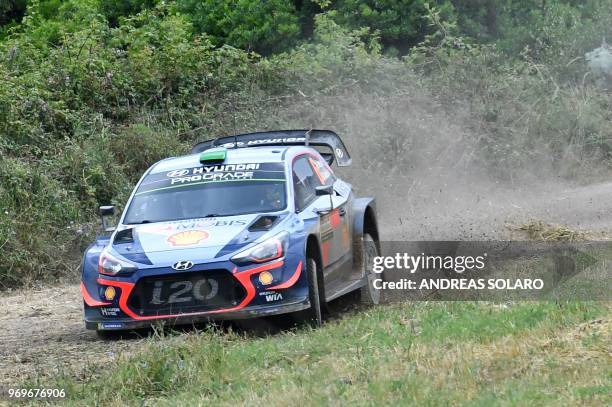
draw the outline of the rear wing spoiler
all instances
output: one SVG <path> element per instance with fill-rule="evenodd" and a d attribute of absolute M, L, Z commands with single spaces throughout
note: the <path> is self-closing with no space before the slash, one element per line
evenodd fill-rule
<path fill-rule="evenodd" d="M 192 148 L 191 153 L 196 154 L 215 147 L 236 148 L 266 146 L 282 146 L 297 145 L 327 147 L 332 151 L 338 166 L 347 166 L 351 164 L 352 160 L 344 144 L 340 138 L 335 132 L 327 130 L 316 130 L 287 130 L 271 131 L 251 133 L 222 137 L 213 140 L 209 140 L 198 143 Z"/>

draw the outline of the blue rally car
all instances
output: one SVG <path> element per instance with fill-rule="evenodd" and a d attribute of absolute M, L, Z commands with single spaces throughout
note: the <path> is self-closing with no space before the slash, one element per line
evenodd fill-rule
<path fill-rule="evenodd" d="M 322 310 L 326 302 L 357 289 L 364 302 L 374 304 L 380 302 L 380 294 L 373 286 L 372 259 L 380 250 L 374 198 L 355 198 L 351 185 L 336 176 L 330 166 L 350 166 L 351 159 L 341 139 L 334 132 L 322 130 L 290 130 L 254 133 L 220 138 L 196 144 L 190 155 L 161 160 L 147 170 L 134 189 L 116 227 L 107 227 L 107 217 L 115 214 L 112 206 L 100 207 L 104 232 L 85 252 L 82 267 L 82 290 L 86 327 L 100 331 L 127 330 L 149 326 L 159 321 L 176 325 L 210 319 L 240 319 L 287 313 L 316 324 L 322 324 Z"/>

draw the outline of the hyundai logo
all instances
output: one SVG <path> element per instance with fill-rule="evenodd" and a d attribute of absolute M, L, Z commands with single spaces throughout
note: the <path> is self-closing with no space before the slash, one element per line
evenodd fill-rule
<path fill-rule="evenodd" d="M 194 264 L 192 261 L 179 261 L 172 265 L 173 270 L 182 271 L 188 270 L 192 268 Z"/>
<path fill-rule="evenodd" d="M 189 170 L 187 169 L 184 169 L 180 170 L 175 170 L 167 173 L 166 175 L 171 178 L 180 177 L 187 175 L 189 172 Z"/>

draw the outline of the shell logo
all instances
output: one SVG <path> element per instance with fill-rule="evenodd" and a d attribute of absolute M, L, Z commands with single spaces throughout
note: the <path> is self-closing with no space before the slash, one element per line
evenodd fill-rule
<path fill-rule="evenodd" d="M 172 235 L 167 238 L 168 243 L 174 246 L 188 246 L 195 245 L 208 238 L 210 233 L 200 230 L 188 230 L 190 231 L 185 231 Z"/>
<path fill-rule="evenodd" d="M 104 296 L 107 301 L 111 301 L 115 298 L 116 294 L 116 290 L 112 286 L 108 286 L 104 291 Z"/>
<path fill-rule="evenodd" d="M 263 272 L 259 274 L 259 280 L 263 285 L 267 285 L 271 284 L 273 280 L 273 276 L 270 272 L 266 271 Z"/>

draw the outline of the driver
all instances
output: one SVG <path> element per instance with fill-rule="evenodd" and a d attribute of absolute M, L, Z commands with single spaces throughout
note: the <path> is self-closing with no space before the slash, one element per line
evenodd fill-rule
<path fill-rule="evenodd" d="M 278 210 L 282 209 L 283 205 L 282 198 L 281 187 L 276 185 L 268 185 L 265 189 L 264 197 L 260 203 L 262 207 L 269 207 L 273 209 Z"/>

